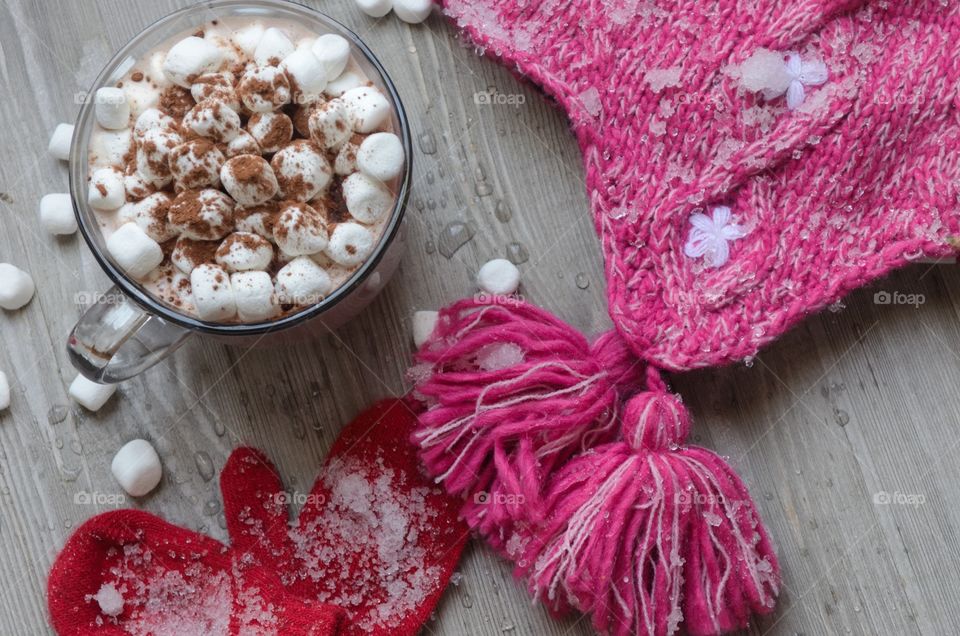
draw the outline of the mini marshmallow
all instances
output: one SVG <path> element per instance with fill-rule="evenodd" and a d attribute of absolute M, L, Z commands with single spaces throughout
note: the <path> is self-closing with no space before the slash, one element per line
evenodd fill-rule
<path fill-rule="evenodd" d="M 379 18 L 385 16 L 393 8 L 394 0 L 355 0 L 358 8 L 370 17 Z"/>
<path fill-rule="evenodd" d="M 10 396 L 10 386 L 6 374 L 0 371 L 0 411 L 6 410 L 10 405 L 11 401 Z"/>
<path fill-rule="evenodd" d="M 134 497 L 142 497 L 155 489 L 162 479 L 162 467 L 159 456 L 154 448 L 148 441 L 141 439 L 135 439 L 125 444 L 115 455 L 111 464 L 111 471 L 115 479 L 128 494 Z"/>
<path fill-rule="evenodd" d="M 227 236 L 217 249 L 215 256 L 216 262 L 230 272 L 234 272 L 258 270 L 267 270 L 273 258 L 273 248 L 271 243 L 256 233 L 236 232 Z"/>
<path fill-rule="evenodd" d="M 329 238 L 325 253 L 329 258 L 338 264 L 348 268 L 359 265 L 365 261 L 373 251 L 375 244 L 375 237 L 369 229 L 357 223 L 346 222 L 337 224 Z"/>
<path fill-rule="evenodd" d="M 206 187 L 218 187 L 220 183 L 219 172 L 226 159 L 221 151 L 210 141 L 206 139 L 194 139 L 175 148 L 170 155 L 169 165 L 178 190 L 189 189 L 198 189 Z"/>
<path fill-rule="evenodd" d="M 316 107 L 309 116 L 309 127 L 312 140 L 323 149 L 337 149 L 352 136 L 352 122 L 350 118 L 350 112 L 346 105 L 341 99 L 337 98 Z"/>
<path fill-rule="evenodd" d="M 126 164 L 128 156 L 133 148 L 133 133 L 129 128 L 117 131 L 111 131 L 99 129 L 94 129 L 90 136 L 88 157 L 91 167 L 107 167 L 118 166 Z"/>
<path fill-rule="evenodd" d="M 341 97 L 347 107 L 355 131 L 363 133 L 373 132 L 381 128 L 387 121 L 391 114 L 391 107 L 386 97 L 375 88 L 367 85 L 347 90 Z"/>
<path fill-rule="evenodd" d="M 413 338 L 415 346 L 419 349 L 429 338 L 435 329 L 439 319 L 439 313 L 436 311 L 418 311 L 414 313 L 412 324 Z"/>
<path fill-rule="evenodd" d="M 240 80 L 237 90 L 242 103 L 252 112 L 268 112 L 276 110 L 291 101 L 291 92 L 289 80 L 284 72 L 277 67 L 267 66 L 265 67 L 253 67 L 246 71 Z"/>
<path fill-rule="evenodd" d="M 252 57 L 264 35 L 265 29 L 263 25 L 259 23 L 254 23 L 233 33 L 232 38 L 233 43 L 247 56 Z"/>
<path fill-rule="evenodd" d="M 342 74 L 350 58 L 350 43 L 340 35 L 330 33 L 323 35 L 316 39 L 311 48 L 313 54 L 323 67 L 327 81 L 334 80 Z"/>
<path fill-rule="evenodd" d="M 279 248 L 285 253 L 292 256 L 308 255 L 320 252 L 326 247 L 329 239 L 324 215 L 306 203 L 287 203 L 280 211 L 273 228 L 274 237 Z"/>
<path fill-rule="evenodd" d="M 274 66 L 278 65 L 286 58 L 296 50 L 296 47 L 286 34 L 278 28 L 273 27 L 266 29 L 258 43 L 253 56 L 256 63 L 261 66 L 265 66 L 269 65 Z"/>
<path fill-rule="evenodd" d="M 129 222 L 119 227 L 106 241 L 106 248 L 121 269 L 134 279 L 142 279 L 160 265 L 163 260 L 163 252 L 159 244 L 147 235 L 141 227 L 135 223 Z"/>
<path fill-rule="evenodd" d="M 17 310 L 29 303 L 33 296 L 35 289 L 34 281 L 28 273 L 8 263 L 0 263 L 0 308 L 7 310 Z"/>
<path fill-rule="evenodd" d="M 150 129 L 162 129 L 170 131 L 174 131 L 176 127 L 175 119 L 155 108 L 150 108 L 139 115 L 134 126 L 134 135 L 138 138 L 142 138 Z"/>
<path fill-rule="evenodd" d="M 393 9 L 398 18 L 407 23 L 416 24 L 422 23 L 430 14 L 432 10 L 433 4 L 432 0 L 393 0 Z"/>
<path fill-rule="evenodd" d="M 235 317 L 237 312 L 236 298 L 230 280 L 230 276 L 224 269 L 217 265 L 207 264 L 201 264 L 192 271 L 190 276 L 195 308 L 198 316 L 202 320 L 212 322 L 221 322 Z"/>
<path fill-rule="evenodd" d="M 323 300 L 333 287 L 331 279 L 327 271 L 309 257 L 301 256 L 292 260 L 276 273 L 276 287 L 278 296 L 281 303 L 307 306 L 315 304 Z"/>
<path fill-rule="evenodd" d="M 345 177 L 357 171 L 357 154 L 359 150 L 359 146 L 353 138 L 342 145 L 334 161 L 334 171 L 337 175 Z"/>
<path fill-rule="evenodd" d="M 199 191 L 187 190 L 180 193 L 170 204 L 168 212 L 169 223 L 177 233 L 188 238 L 199 240 L 217 240 L 227 235 L 233 227 L 233 219 L 234 201 L 220 191 L 208 188 Z"/>
<path fill-rule="evenodd" d="M 263 153 L 274 153 L 292 140 L 293 132 L 293 123 L 285 113 L 271 112 L 265 113 L 256 113 L 249 118 L 247 128 L 250 133 L 258 143 Z"/>
<path fill-rule="evenodd" d="M 268 206 L 249 208 L 239 208 L 235 210 L 235 227 L 238 232 L 247 232 L 256 234 L 269 240 L 273 240 L 273 234 L 272 229 L 277 210 L 275 205 L 266 205 Z"/>
<path fill-rule="evenodd" d="M 39 209 L 41 223 L 50 234 L 57 235 L 68 235 L 77 232 L 77 224 L 70 195 L 66 193 L 45 194 L 41 199 Z"/>
<path fill-rule="evenodd" d="M 213 99 L 200 102 L 189 111 L 183 118 L 183 125 L 199 135 L 210 139 L 216 142 L 228 142 L 235 138 L 241 129 L 241 121 L 239 115 L 229 106 L 224 102 Z"/>
<path fill-rule="evenodd" d="M 99 125 L 105 129 L 116 130 L 125 128 L 129 125 L 130 115 L 130 107 L 125 93 L 122 89 L 113 87 L 101 87 L 95 94 L 95 116 Z"/>
<path fill-rule="evenodd" d="M 309 48 L 296 50 L 283 60 L 281 67 L 287 74 L 291 87 L 300 100 L 315 98 L 320 95 L 326 86 L 328 77 L 325 67 Z"/>
<path fill-rule="evenodd" d="M 250 133 L 245 130 L 240 130 L 235 138 L 227 144 L 225 153 L 228 158 L 235 157 L 244 154 L 249 154 L 260 155 L 262 151 L 257 141 Z"/>
<path fill-rule="evenodd" d="M 185 88 L 190 88 L 194 80 L 203 74 L 217 70 L 224 58 L 224 53 L 219 47 L 204 39 L 194 36 L 190 36 L 176 43 L 168 52 L 163 62 L 162 71 L 165 77 L 174 83 Z"/>
<path fill-rule="evenodd" d="M 231 274 L 231 285 L 234 291 L 238 315 L 242 322 L 257 322 L 271 319 L 280 314 L 280 308 L 271 277 L 266 271 L 249 271 Z"/>
<path fill-rule="evenodd" d="M 140 82 L 126 82 L 123 87 L 124 92 L 131 111 L 131 117 L 136 118 L 149 109 L 156 108 L 159 104 L 161 95 L 161 91 L 154 87 L 152 83 L 145 80 Z M 160 72 L 159 76 L 163 83 L 168 83 Z"/>
<path fill-rule="evenodd" d="M 505 296 L 513 294 L 518 288 L 520 281 L 520 272 L 514 264 L 505 259 L 492 259 L 482 266 L 477 275 L 478 286 L 484 291 L 492 295 Z"/>
<path fill-rule="evenodd" d="M 332 170 L 326 158 L 314 143 L 304 140 L 296 140 L 287 145 L 274 155 L 270 162 L 278 181 L 281 196 L 285 199 L 299 201 L 309 201 L 325 190 L 332 179 Z"/>
<path fill-rule="evenodd" d="M 240 101 L 235 89 L 236 78 L 233 73 L 226 71 L 217 73 L 209 73 L 198 77 L 190 87 L 192 97 L 198 103 L 208 100 L 220 101 L 235 111 L 239 111 L 241 107 Z"/>
<path fill-rule="evenodd" d="M 340 97 L 349 90 L 367 85 L 366 84 L 366 79 L 359 74 L 351 70 L 346 70 L 340 76 L 329 82 L 323 93 L 331 97 Z"/>
<path fill-rule="evenodd" d="M 404 166 L 404 149 L 401 141 L 398 136 L 392 133 L 376 133 L 370 135 L 362 141 L 356 157 L 356 163 L 359 170 L 366 175 L 383 182 L 389 181 L 400 175 Z"/>
<path fill-rule="evenodd" d="M 163 192 L 157 192 L 137 202 L 125 205 L 119 210 L 117 215 L 121 223 L 134 223 L 138 226 L 152 239 L 158 243 L 162 243 L 177 236 L 177 231 L 169 224 L 168 215 L 171 197 Z"/>
<path fill-rule="evenodd" d="M 227 191 L 241 207 L 252 207 L 270 200 L 277 193 L 279 186 L 276 177 L 270 164 L 260 156 L 252 155 L 241 155 L 230 159 L 223 165 L 220 175 L 223 186 Z"/>
<path fill-rule="evenodd" d="M 349 213 L 358 221 L 369 224 L 384 218 L 393 207 L 394 197 L 390 190 L 380 182 L 367 176 L 363 173 L 357 172 L 346 178 L 342 184 L 342 191 Z"/>
<path fill-rule="evenodd" d="M 121 207 L 126 201 L 126 192 L 122 173 L 114 168 L 101 168 L 92 173 L 88 190 L 88 202 L 91 207 L 100 210 L 115 210 Z"/>
<path fill-rule="evenodd" d="M 124 176 L 124 186 L 128 200 L 140 200 L 155 192 L 155 189 L 137 173 L 133 173 Z"/>
<path fill-rule="evenodd" d="M 162 188 L 172 182 L 173 177 L 169 164 L 170 157 L 174 148 L 183 143 L 182 137 L 175 132 L 161 128 L 151 128 L 146 131 L 137 146 L 136 163 L 138 174 L 146 181 L 157 188 Z"/>
<path fill-rule="evenodd" d="M 77 375 L 71 384 L 68 390 L 69 396 L 76 402 L 88 410 L 95 412 L 101 409 L 104 405 L 116 391 L 117 387 L 115 384 L 102 384 L 94 382 L 81 375 Z"/>
<path fill-rule="evenodd" d="M 180 236 L 177 240 L 171 253 L 171 262 L 181 272 L 188 275 L 199 266 L 205 263 L 211 264 L 215 262 L 215 254 L 219 244 L 215 241 L 200 241 Z"/>
<path fill-rule="evenodd" d="M 68 160 L 70 155 L 74 126 L 66 123 L 58 124 L 51 137 L 48 146 L 48 152 L 54 157 L 61 160 Z"/>

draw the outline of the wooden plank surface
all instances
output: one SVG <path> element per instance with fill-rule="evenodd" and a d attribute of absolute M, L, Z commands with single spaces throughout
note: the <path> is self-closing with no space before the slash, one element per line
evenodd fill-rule
<path fill-rule="evenodd" d="M 438 15 L 414 28 L 391 18 L 375 21 L 360 14 L 349 1 L 311 2 L 357 31 L 381 58 L 400 88 L 418 143 L 414 193 L 409 216 L 409 251 L 397 277 L 369 309 L 350 325 L 303 348 L 245 350 L 195 338 L 169 361 L 121 387 L 118 397 L 94 416 L 70 404 L 65 389 L 74 375 L 64 351 L 64 338 L 81 312 L 75 295 L 103 290 L 108 283 L 78 236 L 55 240 L 42 232 L 35 209 L 41 194 L 67 189 L 66 167 L 45 155 L 46 142 L 56 123 L 76 118 L 75 94 L 85 91 L 112 52 L 152 20 L 189 3 L 182 0 L 10 0 L 0 5 L 0 153 L 0 259 L 30 270 L 38 284 L 37 296 L 25 310 L 0 314 L 0 366 L 13 380 L 13 406 L 0 419 L 0 634 L 49 634 L 44 595 L 46 572 L 72 528 L 106 507 L 76 504 L 76 493 L 117 493 L 108 462 L 124 441 L 141 436 L 154 441 L 166 468 L 160 489 L 135 505 L 223 540 L 216 480 L 205 480 L 196 468 L 195 453 L 207 452 L 218 470 L 233 447 L 244 442 L 262 448 L 275 460 L 291 489 L 306 491 L 339 427 L 376 398 L 404 393 L 411 313 L 473 293 L 472 275 L 490 257 L 525 251 L 523 295 L 593 334 L 607 328 L 599 245 L 589 220 L 579 153 L 562 115 L 530 86 L 475 54 Z M 673 378 L 696 418 L 695 440 L 726 455 L 748 483 L 779 547 L 786 584 L 777 612 L 753 626 L 750 633 L 948 634 L 960 627 L 958 451 L 960 444 L 960 338 L 957 267 L 917 265 L 849 298 L 839 310 L 811 318 L 747 366 L 705 371 Z M 426 634 L 591 634 L 586 620 L 555 620 L 530 601 L 505 564 L 480 545 L 472 545 L 462 563 L 462 582 L 448 591 Z M 466 222 L 475 236 L 449 259 L 440 252 L 445 226 Z M 874 304 L 876 288 L 923 295 L 919 307 Z M 522 97 L 520 105 L 478 105 L 473 95 L 489 89 Z"/>

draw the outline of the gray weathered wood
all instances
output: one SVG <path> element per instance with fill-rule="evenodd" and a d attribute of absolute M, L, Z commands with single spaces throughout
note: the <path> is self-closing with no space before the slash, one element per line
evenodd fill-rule
<path fill-rule="evenodd" d="M 54 124 L 75 119 L 75 93 L 85 90 L 113 50 L 151 21 L 188 2 L 184 0 L 75 0 L 57 3 L 15 0 L 0 5 L 0 152 L 0 258 L 33 272 L 38 295 L 25 310 L 0 314 L 0 365 L 14 381 L 13 407 L 0 417 L 0 634 L 48 634 L 44 592 L 47 569 L 72 528 L 102 508 L 74 504 L 76 492 L 117 493 L 108 461 L 123 442 L 139 435 L 154 441 L 167 469 L 161 489 L 135 505 L 223 540 L 219 517 L 207 514 L 207 502 L 219 500 L 216 481 L 204 481 L 193 464 L 195 451 L 206 450 L 219 468 L 232 448 L 246 442 L 262 448 L 275 460 L 292 489 L 306 490 L 339 428 L 373 399 L 404 392 L 410 315 L 472 293 L 472 276 L 481 263 L 518 241 L 528 249 L 522 294 L 592 333 L 607 328 L 599 246 L 589 221 L 579 154 L 561 113 L 504 69 L 477 57 L 439 16 L 416 28 L 390 18 L 374 22 L 359 13 L 349 0 L 311 4 L 339 18 L 369 41 L 399 85 L 416 134 L 434 138 L 436 153 L 416 153 L 416 187 L 409 216 L 410 250 L 396 279 L 366 313 L 338 332 L 303 348 L 244 350 L 195 339 L 169 361 L 123 386 L 118 397 L 95 416 L 69 404 L 65 389 L 74 375 L 64 352 L 64 338 L 81 311 L 74 301 L 77 292 L 103 290 L 108 284 L 79 238 L 51 239 L 40 228 L 35 208 L 42 193 L 66 190 L 66 167 L 44 154 Z M 673 378 L 695 415 L 697 440 L 727 455 L 749 485 L 778 544 L 786 581 L 778 612 L 754 625 L 751 633 L 821 633 L 900 634 L 953 632 L 960 623 L 958 480 L 960 340 L 958 321 L 960 274 L 955 267 L 914 266 L 883 283 L 881 288 L 925 295 L 920 308 L 875 305 L 870 289 L 852 295 L 844 310 L 811 318 L 760 356 L 752 366 L 710 370 Z M 426 632 L 434 634 L 588 634 L 588 621 L 551 619 L 511 578 L 509 567 L 481 546 L 473 545 L 462 562 L 463 581 L 449 591 Z M 435 249 L 444 226 L 459 219 L 476 228 L 474 239 L 448 260 Z M 490 87 L 526 98 L 521 106 L 476 105 L 473 94 Z M 876 504 L 880 491 L 923 496 L 921 505 Z M 513 211 L 509 222 L 497 221 L 496 206 Z"/>

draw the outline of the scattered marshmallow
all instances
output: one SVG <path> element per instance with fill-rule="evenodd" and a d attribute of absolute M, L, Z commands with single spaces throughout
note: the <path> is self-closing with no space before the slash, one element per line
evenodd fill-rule
<path fill-rule="evenodd" d="M 210 99 L 199 103 L 190 110 L 183 118 L 183 125 L 199 135 L 217 142 L 229 142 L 235 138 L 241 129 L 241 121 L 239 115 L 229 106 L 220 100 Z"/>
<path fill-rule="evenodd" d="M 276 278 L 276 287 L 279 300 L 283 303 L 299 305 L 310 305 L 318 303 L 326 297 L 333 287 L 331 279 L 326 270 L 309 257 L 301 256 L 291 261 L 278 271 Z"/>
<path fill-rule="evenodd" d="M 334 80 L 342 74 L 350 58 L 350 44 L 346 39 L 339 35 L 333 33 L 322 35 L 313 42 L 311 49 L 313 54 L 323 67 L 326 81 Z"/>
<path fill-rule="evenodd" d="M 363 133 L 373 132 L 381 128 L 387 121 L 391 115 L 391 106 L 386 97 L 375 88 L 368 86 L 362 86 L 346 91 L 341 97 L 346 105 L 355 131 Z"/>
<path fill-rule="evenodd" d="M 505 296 L 513 294 L 519 286 L 520 280 L 520 273 L 517 267 L 507 259 L 492 259 L 482 266 L 477 275 L 477 283 L 482 290 L 492 295 Z"/>
<path fill-rule="evenodd" d="M 96 594 L 92 596 L 97 602 L 103 615 L 113 617 L 118 617 L 123 612 L 124 604 L 124 598 L 117 588 L 113 584 L 107 583 L 103 583 Z"/>
<path fill-rule="evenodd" d="M 329 242 L 325 249 L 325 254 L 336 263 L 345 267 L 353 267 L 363 263 L 372 252 L 375 245 L 375 237 L 369 229 L 357 223 L 346 222 L 337 224 L 329 238 Z"/>
<path fill-rule="evenodd" d="M 116 391 L 117 387 L 115 384 L 100 384 L 88 379 L 82 375 L 77 375 L 68 390 L 69 396 L 76 402 L 88 410 L 95 412 L 101 409 L 104 405 Z"/>
<path fill-rule="evenodd" d="M 311 137 L 316 144 L 325 149 L 336 149 L 352 137 L 352 123 L 350 119 L 350 111 L 346 105 L 341 99 L 337 98 L 315 108 L 309 116 L 309 128 Z"/>
<path fill-rule="evenodd" d="M 168 218 L 169 207 L 172 200 L 168 194 L 163 192 L 157 192 L 146 197 L 140 201 L 126 204 L 118 212 L 117 217 L 123 223 L 134 223 L 138 226 L 152 239 L 158 243 L 163 243 L 177 236 L 177 230 L 170 225 Z"/>
<path fill-rule="evenodd" d="M 418 311 L 414 313 L 412 324 L 413 337 L 415 346 L 419 349 L 429 338 L 435 329 L 439 319 L 439 313 L 436 311 Z"/>
<path fill-rule="evenodd" d="M 6 410 L 10 405 L 11 401 L 10 394 L 10 386 L 6 374 L 0 371 L 0 411 Z"/>
<path fill-rule="evenodd" d="M 247 130 L 240 130 L 235 138 L 227 144 L 225 153 L 227 157 L 232 158 L 244 154 L 249 154 L 258 155 L 262 154 L 262 150 L 256 139 Z"/>
<path fill-rule="evenodd" d="M 125 128 L 129 125 L 130 115 L 130 107 L 125 93 L 122 89 L 113 87 L 101 87 L 95 94 L 95 117 L 99 125 L 105 129 L 116 130 Z"/>
<path fill-rule="evenodd" d="M 248 271 L 231 274 L 231 285 L 234 291 L 238 315 L 242 322 L 254 322 L 268 320 L 276 317 L 280 312 L 280 308 L 271 277 L 269 273 L 262 271 Z"/>
<path fill-rule="evenodd" d="M 265 27 L 259 23 L 253 23 L 233 33 L 232 40 L 235 45 L 246 55 L 252 57 L 264 35 L 265 31 Z"/>
<path fill-rule="evenodd" d="M 58 124 L 51 137 L 48 146 L 48 152 L 54 157 L 61 160 L 68 160 L 70 155 L 74 126 L 66 123 Z"/>
<path fill-rule="evenodd" d="M 342 190 L 348 211 L 358 221 L 369 224 L 374 223 L 386 216 L 393 206 L 394 200 L 393 194 L 380 182 L 358 171 L 346 178 L 342 184 Z"/>
<path fill-rule="evenodd" d="M 69 235 L 77 232 L 77 224 L 70 195 L 66 193 L 55 193 L 43 196 L 40 201 L 39 210 L 41 222 L 48 233 L 55 235 Z"/>
<path fill-rule="evenodd" d="M 163 259 L 163 252 L 159 244 L 149 236 L 136 223 L 128 222 L 119 227 L 106 241 L 106 248 L 121 269 L 134 279 L 142 279 L 160 265 Z"/>
<path fill-rule="evenodd" d="M 357 171 L 357 154 L 359 151 L 359 145 L 352 139 L 342 145 L 334 161 L 334 170 L 337 175 L 342 176 L 347 176 Z"/>
<path fill-rule="evenodd" d="M 154 448 L 148 441 L 141 439 L 135 439 L 125 444 L 115 455 L 111 464 L 111 471 L 114 477 L 123 489 L 130 495 L 134 497 L 141 497 L 154 490 L 161 480 L 162 476 L 162 467 L 159 456 Z"/>
<path fill-rule="evenodd" d="M 235 211 L 235 227 L 238 232 L 247 232 L 259 235 L 269 240 L 273 240 L 273 234 L 272 230 L 274 219 L 277 209 L 272 204 L 264 207 L 244 208 L 237 208 Z"/>
<path fill-rule="evenodd" d="M 142 138 L 150 129 L 161 129 L 171 131 L 175 130 L 176 126 L 175 120 L 161 111 L 155 108 L 150 108 L 141 113 L 136 120 L 134 127 L 134 135 L 138 138 Z"/>
<path fill-rule="evenodd" d="M 279 112 L 254 113 L 248 121 L 248 130 L 257 142 L 264 153 L 274 153 L 291 141 L 293 134 L 293 123 L 286 114 Z"/>
<path fill-rule="evenodd" d="M 126 191 L 122 173 L 114 168 L 102 168 L 94 171 L 91 177 L 88 192 L 88 202 L 91 207 L 100 210 L 117 210 L 126 202 Z"/>
<path fill-rule="evenodd" d="M 227 236 L 217 249 L 215 256 L 216 262 L 230 272 L 250 271 L 257 270 L 262 271 L 268 268 L 273 258 L 273 247 L 269 241 L 255 233 L 236 232 Z"/>
<path fill-rule="evenodd" d="M 212 100 L 222 102 L 235 111 L 239 111 L 241 107 L 240 101 L 235 89 L 236 78 L 232 72 L 226 72 L 208 73 L 196 78 L 190 88 L 192 97 L 198 104 L 206 100 Z"/>
<path fill-rule="evenodd" d="M 272 229 L 279 248 L 285 253 L 292 256 L 309 255 L 323 251 L 327 245 L 329 238 L 326 226 L 326 220 L 322 214 L 306 203 L 289 203 L 281 209 Z"/>
<path fill-rule="evenodd" d="M 254 54 L 254 59 L 257 64 L 263 66 L 269 65 L 274 66 L 278 65 L 286 58 L 296 50 L 295 45 L 283 31 L 274 27 L 270 27 L 264 32 L 257 45 Z"/>
<path fill-rule="evenodd" d="M 178 133 L 162 128 L 150 128 L 144 134 L 137 146 L 136 164 L 138 173 L 146 181 L 157 188 L 162 188 L 172 182 L 173 178 L 169 163 L 173 149 L 183 143 L 183 139 Z"/>
<path fill-rule="evenodd" d="M 358 7 L 366 14 L 371 17 L 378 18 L 385 16 L 393 8 L 394 0 L 355 0 Z"/>
<path fill-rule="evenodd" d="M 432 0 L 393 0 L 393 12 L 403 21 L 412 24 L 418 24 L 423 22 L 430 14 L 432 10 L 433 4 Z"/>
<path fill-rule="evenodd" d="M 227 191 L 241 207 L 252 207 L 263 203 L 273 198 L 279 189 L 277 179 L 271 166 L 265 159 L 256 155 L 240 155 L 225 162 L 221 170 L 220 176 L 222 184 Z"/>
<path fill-rule="evenodd" d="M 326 86 L 328 78 L 325 67 L 309 48 L 297 49 L 283 60 L 281 67 L 287 74 L 291 87 L 299 100 L 314 99 L 320 95 Z"/>
<path fill-rule="evenodd" d="M 383 182 L 389 181 L 400 175 L 403 169 L 405 155 L 403 145 L 398 136 L 392 133 L 376 133 L 370 135 L 363 140 L 356 156 L 356 164 L 359 170 L 366 175 Z"/>
<path fill-rule="evenodd" d="M 304 140 L 297 140 L 287 145 L 274 155 L 270 163 L 278 181 L 281 196 L 285 199 L 299 201 L 309 201 L 325 190 L 332 180 L 332 170 L 325 156 L 314 143 Z"/>
<path fill-rule="evenodd" d="M 240 80 L 237 90 L 242 103 L 252 112 L 268 112 L 276 110 L 291 101 L 290 83 L 285 73 L 277 67 L 266 66 L 264 67 L 253 67 L 246 71 Z"/>
<path fill-rule="evenodd" d="M 192 270 L 190 277 L 194 300 L 194 305 L 198 316 L 201 320 L 213 322 L 225 321 L 235 317 L 237 313 L 236 299 L 230 280 L 229 274 L 218 265 L 202 264 Z"/>
<path fill-rule="evenodd" d="M 8 263 L 0 263 L 0 308 L 7 310 L 17 310 L 29 303 L 33 296 L 35 289 L 34 281 L 28 273 Z"/>
<path fill-rule="evenodd" d="M 197 189 L 207 187 L 218 187 L 220 183 L 219 172 L 226 159 L 217 146 L 209 140 L 200 138 L 189 141 L 175 148 L 170 155 L 170 168 L 178 190 Z"/>
<path fill-rule="evenodd" d="M 168 214 L 169 223 L 177 233 L 188 238 L 199 240 L 214 240 L 221 239 L 229 233 L 233 225 L 234 201 L 218 190 L 208 188 L 199 191 L 187 190 L 180 193 L 170 204 Z"/>
<path fill-rule="evenodd" d="M 181 236 L 177 240 L 171 253 L 171 262 L 181 273 L 189 275 L 199 266 L 205 263 L 213 263 L 218 245 L 216 241 L 200 241 Z"/>
<path fill-rule="evenodd" d="M 329 82 L 323 93 L 331 97 L 340 97 L 349 90 L 367 85 L 366 84 L 366 79 L 362 76 L 354 71 L 350 70 L 346 70 L 340 76 Z"/>
<path fill-rule="evenodd" d="M 189 89 L 196 78 L 206 73 L 217 70 L 224 59 L 224 54 L 221 49 L 209 41 L 195 36 L 190 36 L 175 44 L 168 52 L 163 62 L 162 71 L 165 77 L 172 82 L 182 87 Z"/>

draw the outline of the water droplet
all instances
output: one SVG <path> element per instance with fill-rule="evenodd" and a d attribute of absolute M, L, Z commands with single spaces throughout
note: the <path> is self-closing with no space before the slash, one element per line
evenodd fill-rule
<path fill-rule="evenodd" d="M 48 421 L 51 425 L 55 425 L 64 421 L 65 421 L 69 414 L 69 407 L 62 405 L 55 405 L 50 408 L 47 415 L 48 417 Z"/>
<path fill-rule="evenodd" d="M 462 222 L 456 221 L 448 224 L 441 233 L 438 243 L 438 251 L 445 257 L 449 259 L 464 245 L 471 240 L 474 234 L 474 229 L 467 224 Z"/>
<path fill-rule="evenodd" d="M 427 254 L 431 254 L 435 253 L 436 247 L 435 243 L 431 240 L 427 240 L 425 244 L 424 249 Z"/>
<path fill-rule="evenodd" d="M 203 513 L 207 516 L 212 516 L 216 515 L 220 512 L 221 508 L 220 502 L 216 499 L 211 499 L 204 504 L 204 508 Z"/>
<path fill-rule="evenodd" d="M 77 440 L 75 439 L 70 441 L 70 448 L 74 453 L 78 455 L 82 454 L 83 450 L 82 444 Z"/>
<path fill-rule="evenodd" d="M 221 529 L 226 529 L 227 527 L 227 523 L 225 517 L 221 515 L 218 519 L 218 524 Z"/>
<path fill-rule="evenodd" d="M 56 449 L 62 449 L 64 445 L 62 438 L 57 437 L 54 441 Z"/>
<path fill-rule="evenodd" d="M 513 632 L 516 628 L 515 624 L 511 621 L 505 619 L 501 626 L 501 632 L 507 633 L 508 632 Z"/>
<path fill-rule="evenodd" d="M 436 139 L 433 133 L 429 131 L 422 133 L 419 137 L 419 144 L 421 151 L 425 154 L 435 154 L 437 151 Z"/>
<path fill-rule="evenodd" d="M 82 467 L 70 468 L 65 466 L 61 468 L 61 472 L 62 478 L 64 482 L 75 482 L 79 477 L 82 472 Z"/>
<path fill-rule="evenodd" d="M 507 245 L 506 248 L 507 259 L 514 264 L 517 265 L 527 262 L 529 259 L 529 255 L 528 251 L 524 245 L 518 242 L 512 242 Z"/>
<path fill-rule="evenodd" d="M 575 275 L 575 284 L 579 289 L 584 290 L 588 288 L 590 283 L 589 279 L 585 273 L 581 272 Z"/>
<path fill-rule="evenodd" d="M 475 191 L 478 197 L 485 197 L 493 194 L 493 187 L 486 181 L 477 181 L 475 187 Z"/>
<path fill-rule="evenodd" d="M 834 408 L 834 417 L 837 424 L 842 427 L 849 423 L 849 414 L 844 410 L 838 408 Z"/>
<path fill-rule="evenodd" d="M 428 199 L 427 204 L 428 209 L 432 210 L 431 211 L 436 209 L 437 205 L 436 201 L 435 200 L 431 198 L 432 199 Z"/>
<path fill-rule="evenodd" d="M 495 209 L 495 217 L 502 223 L 506 223 L 510 221 L 512 217 L 512 211 L 509 206 L 505 201 L 501 200 L 497 202 Z"/>
<path fill-rule="evenodd" d="M 461 599 L 461 604 L 466 608 L 471 608 L 473 605 L 473 600 L 470 594 L 464 594 Z"/>
<path fill-rule="evenodd" d="M 435 177 L 433 172 L 432 171 L 428 171 L 425 177 L 428 184 L 434 184 L 435 182 Z"/>
<path fill-rule="evenodd" d="M 199 474 L 204 481 L 209 481 L 213 478 L 215 471 L 214 465 L 210 456 L 206 451 L 197 451 L 194 456 L 195 464 Z"/>
<path fill-rule="evenodd" d="M 226 428 L 224 423 L 218 419 L 215 419 L 213 423 L 214 431 L 217 436 L 222 437 L 226 434 Z"/>
<path fill-rule="evenodd" d="M 302 424 L 299 423 L 294 425 L 293 433 L 295 438 L 299 440 L 304 440 L 306 436 L 306 427 Z"/>

